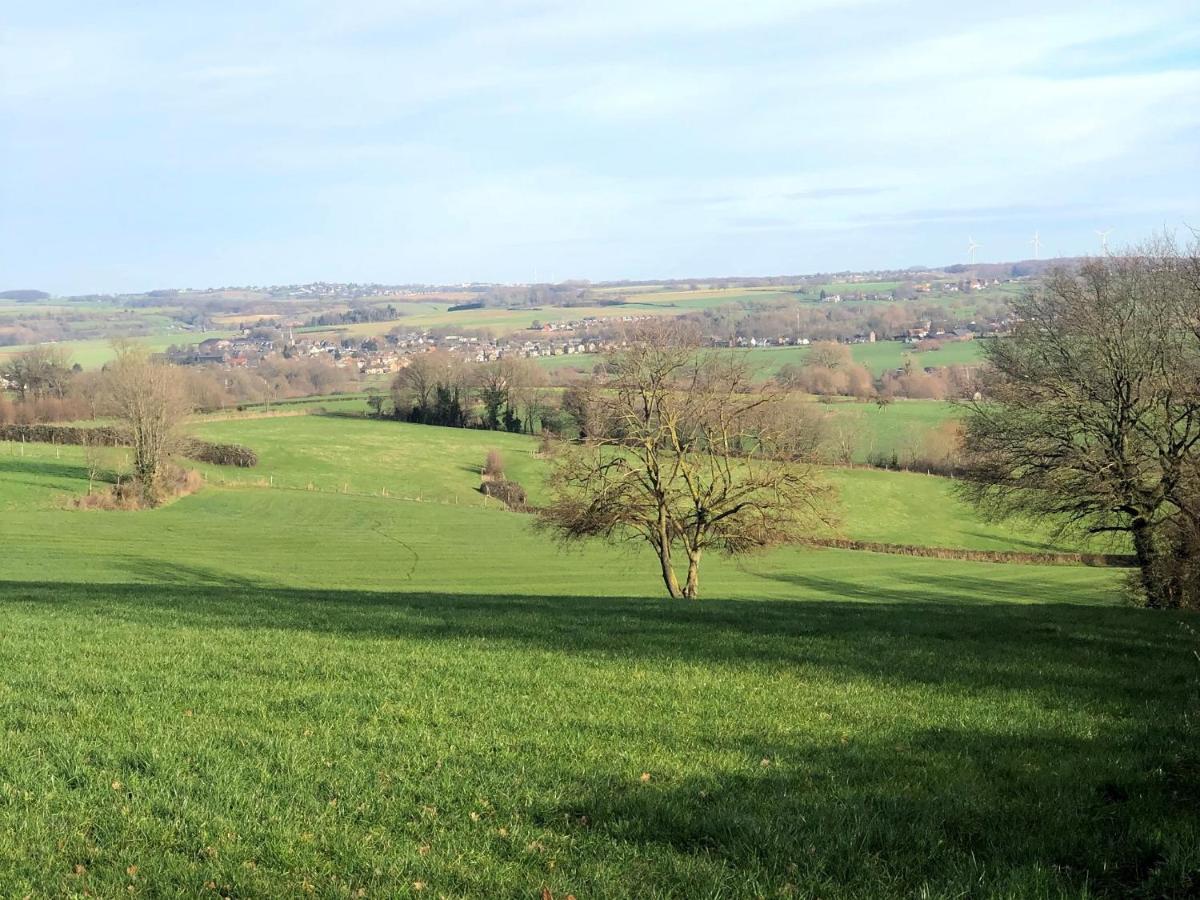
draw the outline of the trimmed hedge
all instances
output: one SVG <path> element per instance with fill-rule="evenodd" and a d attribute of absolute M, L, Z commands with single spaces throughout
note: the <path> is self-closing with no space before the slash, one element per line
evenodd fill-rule
<path fill-rule="evenodd" d="M 0 426 L 0 440 L 72 445 L 81 445 L 90 442 L 97 445 L 110 446 L 120 446 L 128 443 L 120 429 L 108 426 L 86 427 L 45 424 L 8 424 Z"/>
<path fill-rule="evenodd" d="M 86 427 L 44 424 L 0 425 L 0 440 L 70 445 L 82 445 L 88 443 L 105 446 L 128 446 L 130 440 L 121 429 L 108 426 Z M 242 445 L 214 443 L 191 438 L 185 441 L 181 451 L 184 456 L 195 461 L 246 468 L 257 466 L 258 459 L 255 451 Z"/>
<path fill-rule="evenodd" d="M 257 454 L 251 448 L 237 444 L 215 443 L 192 439 L 184 449 L 184 455 L 193 460 L 208 463 L 246 468 L 256 466 L 258 462 Z"/>
<path fill-rule="evenodd" d="M 497 499 L 506 504 L 511 509 L 518 511 L 528 511 L 526 490 L 519 483 L 501 478 L 484 480 L 478 489 L 486 496 Z"/>

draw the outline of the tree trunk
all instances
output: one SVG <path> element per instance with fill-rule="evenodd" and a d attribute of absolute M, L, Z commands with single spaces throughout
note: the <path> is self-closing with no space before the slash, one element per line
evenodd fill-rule
<path fill-rule="evenodd" d="M 1133 543 L 1142 587 L 1145 593 L 1146 605 L 1151 608 L 1160 608 L 1163 599 L 1160 595 L 1160 586 L 1154 572 L 1155 556 L 1154 542 L 1149 523 L 1140 517 L 1134 521 L 1131 528 Z"/>
<path fill-rule="evenodd" d="M 700 559 L 700 551 L 688 551 L 688 568 L 686 582 L 683 592 L 684 597 L 690 599 L 698 599 L 698 571 Z"/>
<path fill-rule="evenodd" d="M 672 566 L 670 540 L 659 544 L 658 548 L 663 580 L 669 594 L 673 598 L 678 599 L 684 596 Z"/>

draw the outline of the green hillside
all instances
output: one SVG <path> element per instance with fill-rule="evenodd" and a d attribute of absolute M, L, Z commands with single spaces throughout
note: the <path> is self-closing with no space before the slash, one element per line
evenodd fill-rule
<path fill-rule="evenodd" d="M 567 552 L 532 527 L 530 517 L 495 508 L 474 491 L 486 448 L 501 448 L 511 475 L 537 491 L 544 465 L 531 438 L 346 418 L 293 416 L 200 422 L 199 434 L 255 446 L 262 462 L 252 471 L 207 468 L 202 492 L 151 512 L 85 512 L 65 508 L 63 496 L 87 489 L 78 449 L 0 444 L 0 723 L 0 880 L 7 893 L 112 896 L 606 896 L 1052 896 L 1183 895 L 1200 861 L 1194 729 L 1183 716 L 1195 699 L 1196 664 L 1178 616 L 1125 607 L 1116 570 L 987 564 L 793 548 L 735 563 L 706 559 L 701 603 L 665 602 L 648 553 L 595 544 Z M 979 523 L 938 478 L 863 470 L 831 472 L 842 491 L 846 532 L 867 538 L 970 547 L 1026 548 L 1027 535 Z"/>

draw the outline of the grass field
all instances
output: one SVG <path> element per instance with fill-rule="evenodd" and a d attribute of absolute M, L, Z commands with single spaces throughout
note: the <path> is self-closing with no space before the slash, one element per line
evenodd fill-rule
<path fill-rule="evenodd" d="M 868 367 L 877 376 L 886 371 L 902 368 L 906 360 L 911 360 L 914 368 L 941 367 L 960 364 L 976 364 L 981 360 L 980 345 L 977 341 L 946 342 L 939 350 L 916 351 L 912 345 L 897 341 L 879 341 L 875 343 L 851 344 L 850 349 L 854 360 Z M 790 364 L 803 364 L 810 352 L 810 347 L 789 347 L 758 348 L 742 351 L 750 355 L 751 365 L 765 377 L 774 375 L 784 366 Z"/>
<path fill-rule="evenodd" d="M 77 363 L 86 370 L 97 369 L 115 356 L 112 340 L 106 339 L 88 339 L 58 342 L 51 344 L 67 353 L 72 364 Z M 162 352 L 172 345 L 194 344 L 210 338 L 225 338 L 231 335 L 227 332 L 204 332 L 177 331 L 144 337 L 130 338 L 131 342 L 146 348 L 150 352 L 155 353 Z M 29 349 L 29 345 L 13 345 L 0 348 L 0 360 Z"/>
<path fill-rule="evenodd" d="M 986 564 L 793 549 L 734 563 L 706 560 L 702 603 L 663 602 L 648 554 L 595 545 L 566 553 L 531 528 L 528 517 L 490 507 L 473 491 L 486 447 L 501 447 L 513 476 L 536 487 L 541 467 L 529 438 L 350 419 L 293 416 L 202 422 L 196 429 L 210 438 L 245 441 L 261 452 L 258 470 L 206 470 L 211 482 L 202 492 L 150 513 L 81 512 L 63 508 L 62 495 L 84 490 L 84 471 L 72 448 L 0 446 L 0 881 L 7 895 L 544 897 L 973 896 L 1188 896 L 1200 881 L 1200 757 L 1196 754 L 1197 646 L 1175 616 L 1125 607 L 1114 570 Z M 940 479 L 855 470 L 839 474 L 849 530 L 964 545 L 1022 546 L 1017 532 L 988 531 L 947 497 Z"/>

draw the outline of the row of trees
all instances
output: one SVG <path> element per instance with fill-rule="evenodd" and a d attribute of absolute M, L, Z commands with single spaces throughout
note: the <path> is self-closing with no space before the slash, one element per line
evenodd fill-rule
<path fill-rule="evenodd" d="M 531 359 L 505 358 L 482 364 L 469 362 L 461 356 L 443 351 L 433 351 L 412 356 L 408 365 L 397 374 L 392 385 L 392 398 L 396 416 L 407 421 L 456 427 L 474 427 L 531 433 L 544 422 L 552 407 L 545 398 L 546 372 Z"/>
<path fill-rule="evenodd" d="M 192 406 L 199 409 L 216 409 L 248 403 L 270 402 L 281 399 L 332 393 L 349 389 L 356 383 L 356 375 L 346 369 L 336 367 L 326 358 L 285 359 L 275 357 L 263 360 L 254 368 L 225 369 L 217 366 L 177 367 L 175 375 Z M 60 422 L 96 417 L 104 380 L 103 371 L 85 371 L 70 362 L 69 356 L 62 349 L 51 346 L 36 346 L 13 356 L 0 366 L 0 376 L 12 386 L 12 398 L 0 395 L 0 424 Z"/>
<path fill-rule="evenodd" d="M 21 401 L 35 401 L 49 399 L 63 399 L 66 395 L 73 374 L 80 371 L 78 366 L 72 366 L 67 353 L 60 348 L 50 345 L 37 345 L 6 360 L 0 366 L 0 378 L 7 382 Z"/>
<path fill-rule="evenodd" d="M 731 303 L 690 314 L 688 318 L 705 334 L 728 340 L 770 337 L 805 337 L 815 341 L 835 341 L 848 339 L 856 334 L 874 331 L 882 338 L 897 334 L 919 322 L 930 321 L 953 324 L 1007 317 L 1011 309 L 1005 300 L 965 294 L 940 298 L 936 301 L 921 300 L 898 303 L 828 304 L 798 303 L 793 297 L 772 302 Z"/>
<path fill-rule="evenodd" d="M 775 378 L 787 388 L 819 396 L 846 396 L 861 399 L 875 398 L 948 399 L 971 398 L 978 389 L 978 366 L 956 365 L 932 368 L 928 371 L 908 356 L 899 371 L 888 371 L 877 379 L 866 365 L 854 362 L 850 346 L 832 342 L 814 343 L 803 363 L 791 363 L 783 366 Z"/>

